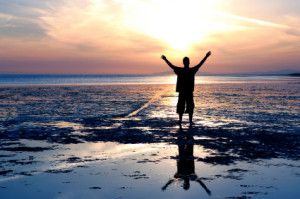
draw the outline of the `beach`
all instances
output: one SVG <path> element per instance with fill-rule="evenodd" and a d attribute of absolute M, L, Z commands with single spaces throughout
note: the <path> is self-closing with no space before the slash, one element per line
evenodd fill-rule
<path fill-rule="evenodd" d="M 228 198 L 233 199 L 256 198 L 297 198 L 300 192 L 297 186 L 300 182 L 299 146 L 300 136 L 300 81 L 296 78 L 292 81 L 256 80 L 250 81 L 202 83 L 196 84 L 194 95 L 195 103 L 194 124 L 190 127 L 186 114 L 183 119 L 183 129 L 179 128 L 176 111 L 177 95 L 174 84 L 120 84 L 88 85 L 84 84 L 70 85 L 0 85 L 0 92 L 0 162 L 0 198 L 8 198 L 150 198 Z"/>

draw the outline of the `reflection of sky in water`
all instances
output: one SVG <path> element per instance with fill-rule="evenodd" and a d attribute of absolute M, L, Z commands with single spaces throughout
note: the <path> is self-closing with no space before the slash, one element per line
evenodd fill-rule
<path fill-rule="evenodd" d="M 194 130 L 188 132 L 187 115 L 184 116 L 184 131 L 191 134 L 193 141 L 195 172 L 212 192 L 212 196 L 208 196 L 198 183 L 192 182 L 189 191 L 184 191 L 180 179 L 173 183 L 164 192 L 160 189 L 176 174 L 179 157 L 178 147 L 189 142 L 180 143 L 176 112 L 177 96 L 174 85 L 86 86 L 46 87 L 0 88 L 1 105 L 0 126 L 1 148 L 28 147 L 46 147 L 45 150 L 35 152 L 29 151 L 14 151 L 0 150 L 1 172 L 9 172 L 0 176 L 0 197 L 9 195 L 28 194 L 32 198 L 83 198 L 115 198 L 119 197 L 130 198 L 215 198 L 238 197 L 291 198 L 298 194 L 294 186 L 288 186 L 287 182 L 299 185 L 299 164 L 292 160 L 295 149 L 285 146 L 284 142 L 296 139 L 293 135 L 299 133 L 300 126 L 299 119 L 299 84 L 291 82 L 287 83 L 217 84 L 197 84 L 194 95 L 196 106 L 194 120 Z M 280 132 L 286 136 L 275 139 Z M 20 190 L 19 194 L 14 192 L 15 188 Z"/>
<path fill-rule="evenodd" d="M 259 161 L 254 164 L 245 162 L 240 162 L 230 166 L 223 165 L 213 166 L 197 161 L 197 158 L 202 158 L 208 154 L 202 146 L 193 146 L 195 159 L 191 159 L 195 164 L 195 173 L 205 184 L 212 193 L 210 197 L 197 182 L 190 181 L 190 187 L 188 191 L 183 190 L 183 181 L 178 179 L 164 191 L 160 189 L 177 173 L 177 162 L 180 158 L 177 145 L 157 144 L 121 144 L 109 142 L 92 143 L 73 144 L 63 145 L 51 145 L 55 149 L 38 152 L 17 153 L 13 158 L 25 162 L 31 158 L 35 163 L 28 165 L 21 165 L 11 166 L 17 176 L 13 177 L 1 177 L 0 182 L 1 189 L 0 194 L 1 198 L 9 198 L 7 196 L 12 196 L 16 198 L 24 197 L 24 192 L 28 198 L 87 198 L 116 198 L 120 197 L 131 198 L 162 198 L 166 197 L 179 198 L 222 198 L 238 196 L 273 198 L 290 198 L 287 196 L 295 196 L 296 191 L 290 184 L 299 184 L 299 178 L 292 177 L 298 173 L 297 162 L 279 159 Z M 26 146 L 44 147 L 49 146 L 47 142 L 20 140 Z"/>
<path fill-rule="evenodd" d="M 163 153 L 168 157 L 175 152 L 171 149 L 175 147 L 164 144 L 155 144 L 151 145 L 147 144 L 121 144 L 109 142 L 86 143 L 62 145 L 49 145 L 48 143 L 41 141 L 23 140 L 19 140 L 20 142 L 10 146 L 46 147 L 50 147 L 50 149 L 38 152 L 14 153 L 16 152 L 2 152 L 2 155 L 6 155 L 8 159 L 15 159 L 20 161 L 20 164 L 13 164 L 15 161 L 9 161 L 10 167 L 18 177 L 26 177 L 21 173 L 28 173 L 39 174 L 48 170 L 52 170 L 73 168 L 79 165 L 87 165 L 93 163 L 99 163 L 105 161 L 109 162 L 116 159 L 140 156 L 141 154 L 155 152 L 163 148 L 168 148 L 168 150 Z M 11 177 L 4 178 L 0 179 L 1 182 L 11 179 Z M 32 165 L 31 161 L 33 161 L 34 167 Z M 5 142 L 1 143 L 5 145 Z"/>

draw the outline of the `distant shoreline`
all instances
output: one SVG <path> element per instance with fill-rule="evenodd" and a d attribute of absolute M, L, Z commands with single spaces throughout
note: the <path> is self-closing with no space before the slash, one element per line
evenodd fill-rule
<path fill-rule="evenodd" d="M 289 76 L 300 76 L 300 73 L 291 73 L 293 74 L 289 74 Z"/>
<path fill-rule="evenodd" d="M 167 72 L 169 73 L 165 73 L 145 74 L 28 74 L 1 74 L 0 72 L 0 76 L 22 76 L 26 77 L 35 76 L 52 77 L 50 76 L 65 77 L 113 77 L 138 77 L 161 76 L 165 76 L 176 75 L 172 72 Z M 284 73 L 280 74 L 272 73 L 235 73 L 221 74 L 201 73 L 201 72 L 196 74 L 196 76 L 244 76 L 300 76 L 300 73 Z"/>

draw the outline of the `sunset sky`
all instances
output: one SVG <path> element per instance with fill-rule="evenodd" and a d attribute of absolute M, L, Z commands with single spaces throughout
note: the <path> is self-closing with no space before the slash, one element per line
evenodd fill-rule
<path fill-rule="evenodd" d="M 153 0 L 9 0 L 0 2 L 0 73 L 76 74 L 149 74 L 169 71 L 168 66 L 159 58 L 163 53 L 174 65 L 182 66 L 182 57 L 187 56 L 191 58 L 191 65 L 198 64 L 208 51 L 212 51 L 212 55 L 201 70 L 202 72 L 217 73 L 244 73 L 289 70 L 300 71 L 300 1 L 295 0 Z"/>

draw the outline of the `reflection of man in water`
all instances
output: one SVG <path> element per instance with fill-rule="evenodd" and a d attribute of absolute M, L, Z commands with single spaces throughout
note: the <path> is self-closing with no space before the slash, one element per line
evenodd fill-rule
<path fill-rule="evenodd" d="M 188 56 L 183 59 L 184 68 L 173 66 L 163 54 L 161 57 L 174 71 L 177 75 L 177 79 L 176 92 L 179 92 L 179 97 L 177 107 L 177 112 L 179 115 L 179 123 L 181 127 L 181 125 L 183 113 L 188 113 L 189 115 L 189 120 L 191 125 L 192 123 L 193 112 L 194 106 L 193 95 L 194 87 L 194 83 L 195 75 L 198 70 L 203 64 L 206 60 L 211 54 L 210 50 L 200 63 L 194 67 L 190 68 L 189 67 L 190 62 Z"/>
<path fill-rule="evenodd" d="M 190 186 L 190 181 L 195 181 L 199 183 L 209 195 L 211 194 L 210 190 L 209 190 L 196 174 L 195 171 L 194 159 L 193 152 L 193 146 L 194 148 L 193 141 L 194 141 L 192 136 L 179 136 L 178 139 L 178 146 L 179 154 L 177 162 L 177 171 L 174 176 L 174 178 L 170 179 L 162 189 L 163 191 L 166 190 L 169 185 L 176 181 L 180 181 L 183 180 L 183 189 L 188 190 Z"/>

